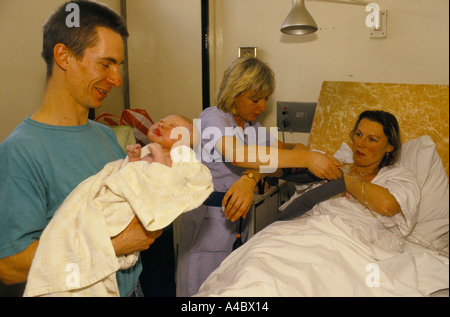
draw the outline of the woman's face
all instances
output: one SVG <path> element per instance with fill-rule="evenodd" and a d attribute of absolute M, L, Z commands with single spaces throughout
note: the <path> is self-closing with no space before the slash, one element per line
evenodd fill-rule
<path fill-rule="evenodd" d="M 250 89 L 235 98 L 235 105 L 238 116 L 236 116 L 236 121 L 238 125 L 243 126 L 245 121 L 255 121 L 260 114 L 266 110 L 266 105 L 268 97 L 264 96 L 253 98 L 249 97 L 252 95 Z"/>
<path fill-rule="evenodd" d="M 353 143 L 353 156 L 355 165 L 362 167 L 369 167 L 376 168 L 380 163 L 386 154 L 388 152 L 392 152 L 394 148 L 393 146 L 389 144 L 387 136 L 384 134 L 383 127 L 380 123 L 372 121 L 366 118 L 365 118 L 360 121 L 352 139 Z"/>

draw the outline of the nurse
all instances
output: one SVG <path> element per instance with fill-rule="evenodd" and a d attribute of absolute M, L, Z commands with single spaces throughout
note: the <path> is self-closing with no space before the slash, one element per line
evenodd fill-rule
<path fill-rule="evenodd" d="M 217 106 L 207 108 L 200 114 L 197 126 L 200 133 L 200 149 L 197 153 L 205 165 L 210 169 L 213 179 L 215 191 L 226 193 L 222 203 L 222 208 L 203 205 L 196 209 L 183 215 L 178 254 L 177 277 L 177 296 L 191 296 L 196 294 L 202 283 L 209 275 L 232 251 L 240 225 L 238 219 L 242 217 L 241 239 L 245 242 L 248 235 L 248 222 L 245 217 L 252 204 L 255 187 L 260 179 L 268 175 L 267 171 L 271 171 L 270 176 L 282 176 L 281 168 L 307 168 L 318 177 L 331 180 L 341 177 L 339 162 L 330 155 L 308 151 L 304 145 L 283 143 L 266 131 L 257 120 L 258 116 L 266 110 L 267 101 L 275 88 L 274 72 L 264 63 L 256 58 L 249 56 L 236 59 L 225 72 L 218 96 Z"/>

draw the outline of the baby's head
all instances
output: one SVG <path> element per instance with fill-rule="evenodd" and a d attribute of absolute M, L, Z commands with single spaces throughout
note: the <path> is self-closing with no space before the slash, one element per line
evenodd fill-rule
<path fill-rule="evenodd" d="M 163 149 L 167 149 L 169 150 L 175 145 L 182 145 L 191 146 L 191 136 L 192 124 L 190 120 L 182 116 L 178 115 L 170 115 L 160 120 L 150 127 L 147 136 L 150 142 L 157 143 L 161 145 Z"/>

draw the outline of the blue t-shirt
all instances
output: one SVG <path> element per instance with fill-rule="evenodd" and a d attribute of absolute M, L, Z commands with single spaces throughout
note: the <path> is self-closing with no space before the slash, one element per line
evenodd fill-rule
<path fill-rule="evenodd" d="M 114 133 L 110 128 L 89 120 L 87 124 L 76 126 L 56 126 L 44 124 L 27 117 L 0 145 L 0 259 L 24 251 L 34 241 L 39 239 L 41 234 L 59 206 L 77 185 L 89 177 L 97 173 L 108 163 L 125 157 L 125 153 L 120 146 Z M 140 261 L 136 266 L 124 271 L 120 271 L 116 274 L 121 296 L 128 294 L 133 288 L 142 269 Z"/>

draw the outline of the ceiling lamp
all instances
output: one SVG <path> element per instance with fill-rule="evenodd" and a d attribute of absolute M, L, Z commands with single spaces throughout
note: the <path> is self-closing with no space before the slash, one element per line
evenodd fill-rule
<path fill-rule="evenodd" d="M 317 31 L 318 28 L 314 20 L 305 7 L 304 0 L 293 0 L 293 6 L 289 14 L 282 25 L 281 32 L 292 35 L 303 35 L 312 33 Z"/>

